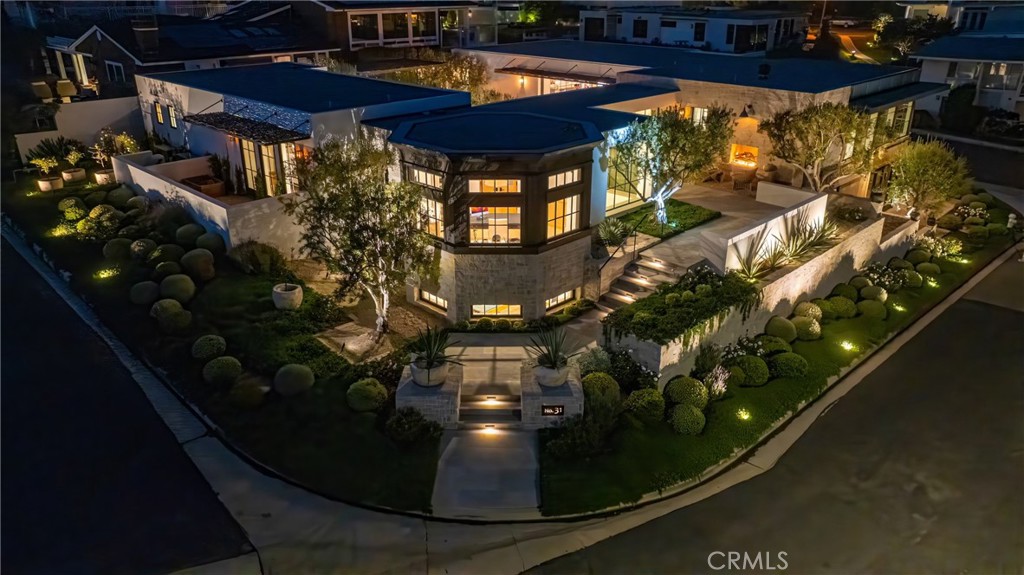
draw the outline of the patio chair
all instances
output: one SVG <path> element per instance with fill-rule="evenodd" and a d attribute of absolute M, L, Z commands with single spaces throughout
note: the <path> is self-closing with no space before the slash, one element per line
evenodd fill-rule
<path fill-rule="evenodd" d="M 56 86 L 57 92 L 63 103 L 71 103 L 71 97 L 78 95 L 78 91 L 75 85 L 69 80 L 58 80 Z"/>
<path fill-rule="evenodd" d="M 44 82 L 32 82 L 31 85 L 35 96 L 46 103 L 53 102 L 55 98 L 49 86 Z"/>

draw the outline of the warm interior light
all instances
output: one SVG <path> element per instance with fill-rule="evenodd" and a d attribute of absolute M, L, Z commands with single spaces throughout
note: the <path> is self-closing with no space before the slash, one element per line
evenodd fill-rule
<path fill-rule="evenodd" d="M 751 413 L 746 409 L 742 408 L 737 411 L 737 417 L 740 419 L 745 421 L 751 419 Z"/>
<path fill-rule="evenodd" d="M 731 146 L 731 151 L 730 155 L 732 164 L 747 168 L 757 168 L 758 151 L 757 147 L 734 143 Z"/>

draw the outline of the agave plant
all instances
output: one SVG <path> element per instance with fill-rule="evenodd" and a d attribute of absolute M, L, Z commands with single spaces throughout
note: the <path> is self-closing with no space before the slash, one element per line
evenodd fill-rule
<path fill-rule="evenodd" d="M 625 241 L 628 231 L 625 224 L 620 220 L 616 218 L 606 218 L 599 223 L 598 228 L 598 235 L 601 241 L 605 246 L 614 247 L 618 247 Z"/>
<path fill-rule="evenodd" d="M 737 251 L 739 268 L 735 270 L 738 275 L 751 282 L 755 282 L 771 272 L 775 268 L 770 267 L 765 257 L 766 253 L 772 251 L 767 245 L 768 237 L 766 229 L 762 229 L 751 238 L 744 251 L 740 251 L 740 248 L 733 244 L 733 248 Z"/>
<path fill-rule="evenodd" d="M 566 333 L 562 330 L 544 330 L 536 336 L 531 338 L 531 345 L 528 346 L 528 350 L 533 356 L 539 366 L 551 369 L 560 369 L 567 366 L 569 358 L 578 354 L 567 354 L 566 352 L 569 348 L 566 343 Z"/>
<path fill-rule="evenodd" d="M 433 329 L 429 327 L 424 331 L 420 331 L 418 337 L 409 344 L 408 348 L 419 368 L 432 369 L 447 363 L 462 365 L 457 357 L 446 353 L 448 347 L 458 344 L 458 341 L 450 341 L 449 331 L 441 329 Z"/>

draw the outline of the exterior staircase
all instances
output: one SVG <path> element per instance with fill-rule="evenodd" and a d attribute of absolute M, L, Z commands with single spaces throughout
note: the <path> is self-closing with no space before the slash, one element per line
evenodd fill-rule
<path fill-rule="evenodd" d="M 519 395 L 508 395 L 489 394 L 485 395 L 463 395 L 460 400 L 459 417 L 459 429 L 480 429 L 484 428 L 517 429 L 521 427 L 521 400 Z"/>
<path fill-rule="evenodd" d="M 610 291 L 604 294 L 596 304 L 597 308 L 609 313 L 653 293 L 657 286 L 663 283 L 675 283 L 687 271 L 673 266 L 655 258 L 641 254 L 639 258 L 625 268 L 625 273 L 612 283 Z"/>

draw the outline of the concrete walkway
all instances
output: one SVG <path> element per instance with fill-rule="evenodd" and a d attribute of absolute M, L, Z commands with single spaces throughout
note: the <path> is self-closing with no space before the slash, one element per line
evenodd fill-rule
<path fill-rule="evenodd" d="M 855 55 L 857 59 L 866 63 L 871 64 L 878 65 L 879 62 L 868 56 L 858 49 L 850 36 L 845 34 L 838 34 L 841 44 L 845 50 Z"/>

